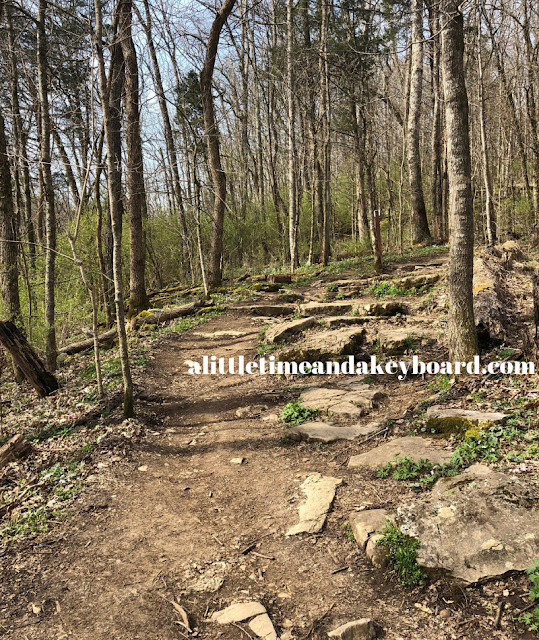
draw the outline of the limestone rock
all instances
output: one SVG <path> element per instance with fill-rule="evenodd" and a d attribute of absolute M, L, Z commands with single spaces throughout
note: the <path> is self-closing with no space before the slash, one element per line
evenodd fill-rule
<path fill-rule="evenodd" d="M 300 312 L 305 316 L 338 316 L 350 313 L 353 307 L 353 303 L 343 302 L 322 303 L 320 302 L 312 302 L 300 305 Z"/>
<path fill-rule="evenodd" d="M 436 336 L 434 332 L 425 330 L 419 330 L 415 328 L 400 328 L 398 329 L 383 329 L 379 331 L 378 338 L 381 350 L 387 355 L 398 355 L 403 353 L 409 349 L 436 343 Z"/>
<path fill-rule="evenodd" d="M 371 434 L 380 428 L 381 423 L 372 422 L 365 426 L 334 426 L 332 424 L 321 422 L 314 422 L 297 426 L 290 428 L 287 432 L 291 439 L 297 441 L 305 440 L 310 441 L 328 443 L 341 440 L 353 440 Z"/>
<path fill-rule="evenodd" d="M 328 408 L 328 415 L 339 418 L 347 419 L 351 418 L 352 419 L 359 418 L 365 414 L 364 406 L 358 406 L 349 402 L 344 401 L 333 405 Z"/>
<path fill-rule="evenodd" d="M 258 616 L 249 622 L 249 626 L 251 629 L 257 636 L 266 640 L 277 640 L 277 635 L 274 628 L 270 618 L 267 613 Z"/>
<path fill-rule="evenodd" d="M 408 310 L 404 304 L 399 302 L 379 302 L 366 305 L 364 307 L 366 314 L 372 316 L 393 316 L 398 313 L 407 314 Z"/>
<path fill-rule="evenodd" d="M 248 602 L 244 603 L 236 603 L 220 611 L 213 613 L 211 617 L 212 620 L 221 624 L 229 624 L 233 622 L 240 622 L 259 615 L 267 613 L 265 608 L 260 602 Z"/>
<path fill-rule="evenodd" d="M 449 434 L 452 433 L 464 434 L 468 431 L 473 431 L 479 429 L 487 429 L 494 425 L 500 425 L 504 423 L 507 417 L 505 414 L 498 412 L 484 412 L 459 409 L 445 409 L 439 406 L 433 406 L 428 408 L 426 415 L 426 423 L 427 429 L 434 429 L 439 433 Z"/>
<path fill-rule="evenodd" d="M 364 413 L 366 409 L 371 409 L 381 400 L 386 397 L 385 393 L 367 388 L 365 385 L 360 383 L 359 385 L 351 385 L 344 389 L 334 388 L 314 387 L 304 392 L 301 397 L 304 405 L 317 409 L 322 413 L 327 413 L 345 418 L 348 417 L 354 418 L 361 417 Z"/>
<path fill-rule="evenodd" d="M 341 361 L 346 356 L 354 354 L 358 346 L 362 343 L 365 333 L 364 329 L 356 327 L 341 329 L 318 333 L 314 333 L 308 336 L 301 342 L 285 347 L 279 351 L 278 358 L 281 361 L 293 361 L 300 362 L 305 361 L 309 362 L 335 360 Z"/>
<path fill-rule="evenodd" d="M 236 411 L 236 416 L 243 419 L 246 418 L 250 418 L 259 416 L 262 412 L 268 410 L 268 405 L 249 405 L 247 406 L 238 408 Z"/>
<path fill-rule="evenodd" d="M 403 437 L 390 441 L 362 454 L 351 457 L 349 463 L 348 467 L 358 467 L 363 466 L 372 468 L 376 468 L 391 461 L 396 457 L 412 457 L 416 462 L 422 459 L 427 459 L 434 464 L 441 464 L 448 463 L 452 457 L 452 452 L 434 446 L 432 440 L 415 436 L 413 437 Z"/>
<path fill-rule="evenodd" d="M 318 472 L 308 476 L 301 486 L 302 491 L 306 494 L 307 498 L 305 502 L 299 507 L 299 514 L 300 522 L 291 528 L 286 535 L 295 535 L 301 533 L 315 533 L 321 530 L 325 523 L 326 517 L 335 496 L 336 488 L 341 485 L 342 479 L 322 476 Z"/>
<path fill-rule="evenodd" d="M 228 338 L 241 337 L 246 335 L 246 332 L 241 331 L 227 330 L 221 330 L 223 331 L 207 332 L 194 332 L 193 335 L 212 339 L 213 338 Z"/>
<path fill-rule="evenodd" d="M 330 328 L 335 328 L 345 326 L 349 326 L 367 323 L 373 317 L 365 316 L 349 315 L 351 316 L 332 316 L 321 319 L 320 322 L 323 326 Z"/>
<path fill-rule="evenodd" d="M 386 545 L 382 544 L 378 544 L 378 540 L 383 538 L 382 534 L 375 533 L 370 536 L 367 542 L 365 550 L 365 554 L 373 565 L 378 568 L 385 568 L 388 563 L 387 557 L 388 553 L 388 549 Z"/>
<path fill-rule="evenodd" d="M 368 541 L 373 535 L 381 532 L 385 527 L 388 519 L 394 523 L 394 518 L 390 515 L 388 511 L 384 509 L 375 509 L 352 513 L 349 518 L 349 522 L 355 538 L 362 551 L 365 551 Z"/>
<path fill-rule="evenodd" d="M 484 465 L 475 464 L 458 476 L 439 479 L 428 498 L 398 508 L 397 515 L 401 531 L 421 541 L 418 551 L 418 563 L 426 569 L 436 572 L 443 571 L 462 583 L 475 583 L 498 578 L 512 571 L 524 571 L 539 555 L 539 492 L 535 486 L 493 471 Z"/>
<path fill-rule="evenodd" d="M 419 288 L 425 286 L 432 286 L 440 280 L 440 274 L 432 273 L 434 274 L 415 275 L 396 280 L 395 279 L 394 284 L 403 289 L 408 289 Z"/>
<path fill-rule="evenodd" d="M 328 637 L 340 640 L 372 640 L 376 637 L 376 633 L 373 621 L 367 618 L 364 618 L 347 623 L 328 633 Z"/>
<path fill-rule="evenodd" d="M 276 325 L 271 327 L 267 330 L 264 338 L 266 343 L 271 344 L 275 344 L 283 342 L 291 336 L 307 329 L 315 325 L 317 320 L 313 317 L 308 317 Z"/>
<path fill-rule="evenodd" d="M 283 304 L 279 305 L 254 305 L 246 309 L 255 315 L 266 316 L 288 316 L 293 314 L 297 311 L 297 307 L 292 304 Z"/>

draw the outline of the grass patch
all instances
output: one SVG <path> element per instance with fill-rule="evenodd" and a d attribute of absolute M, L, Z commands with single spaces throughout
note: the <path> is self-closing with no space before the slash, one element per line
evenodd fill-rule
<path fill-rule="evenodd" d="M 417 563 L 417 550 L 420 546 L 420 542 L 405 535 L 392 523 L 388 520 L 385 527 L 381 533 L 383 537 L 376 541 L 378 545 L 383 545 L 388 549 L 387 558 L 390 568 L 398 574 L 403 585 L 408 587 L 425 585 L 426 576 Z"/>
<path fill-rule="evenodd" d="M 318 409 L 314 409 L 310 407 L 304 407 L 301 400 L 296 400 L 287 404 L 283 409 L 281 413 L 281 418 L 285 423 L 293 425 L 299 425 L 306 422 L 318 414 Z"/>

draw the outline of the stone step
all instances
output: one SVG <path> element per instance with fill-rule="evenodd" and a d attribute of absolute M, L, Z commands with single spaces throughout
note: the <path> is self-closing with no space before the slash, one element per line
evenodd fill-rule
<path fill-rule="evenodd" d="M 355 305 L 353 303 L 345 302 L 333 302 L 329 303 L 315 302 L 305 303 L 300 305 L 300 311 L 303 316 L 338 316 L 347 314 L 351 312 Z"/>
<path fill-rule="evenodd" d="M 381 423 L 373 422 L 363 426 L 359 425 L 351 426 L 336 426 L 331 423 L 317 422 L 313 422 L 292 427 L 287 430 L 287 434 L 293 441 L 307 441 L 328 443 L 343 440 L 353 440 L 373 433 L 382 427 Z"/>
<path fill-rule="evenodd" d="M 277 344 L 285 341 L 290 337 L 307 329 L 317 324 L 315 317 L 307 317 L 275 325 L 271 327 L 266 331 L 264 339 L 267 344 Z"/>
<path fill-rule="evenodd" d="M 366 467 L 375 469 L 387 463 L 392 461 L 397 457 L 411 457 L 416 463 L 421 459 L 427 459 L 433 464 L 442 464 L 449 463 L 452 456 L 452 452 L 442 448 L 435 446 L 433 441 L 429 439 L 416 436 L 410 437 L 401 437 L 381 445 L 364 453 L 351 457 L 348 466 L 352 468 L 357 467 Z"/>
<path fill-rule="evenodd" d="M 316 333 L 312 332 L 302 341 L 282 348 L 278 354 L 278 360 L 283 361 L 308 362 L 342 360 L 344 356 L 353 355 L 359 345 L 363 342 L 365 332 L 364 328 L 354 327 Z"/>

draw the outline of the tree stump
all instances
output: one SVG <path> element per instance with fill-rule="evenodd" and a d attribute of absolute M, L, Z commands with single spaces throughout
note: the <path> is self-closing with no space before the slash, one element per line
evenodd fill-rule
<path fill-rule="evenodd" d="M 0 448 L 0 469 L 7 465 L 8 463 L 25 455 L 31 450 L 31 445 L 21 434 L 17 434 L 10 439 L 7 443 Z"/>
<path fill-rule="evenodd" d="M 0 321 L 0 342 L 5 349 L 10 353 L 15 363 L 24 374 L 28 381 L 36 391 L 40 397 L 44 397 L 58 389 L 58 383 L 54 375 L 47 371 L 44 365 L 34 350 L 20 331 L 12 322 L 6 321 Z"/>

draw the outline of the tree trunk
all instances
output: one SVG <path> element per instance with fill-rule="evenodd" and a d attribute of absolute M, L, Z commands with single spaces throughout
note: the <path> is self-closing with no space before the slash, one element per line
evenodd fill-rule
<path fill-rule="evenodd" d="M 123 296 L 123 281 L 121 259 L 122 223 L 122 212 L 118 195 L 121 191 L 120 176 L 116 161 L 116 138 L 113 123 L 109 101 L 109 95 L 105 71 L 103 49 L 103 32 L 101 8 L 101 0 L 94 0 L 95 16 L 95 41 L 103 117 L 103 124 L 107 146 L 107 170 L 110 215 L 112 225 L 113 247 L 113 270 L 116 316 L 119 339 L 119 346 L 124 388 L 124 397 L 123 414 L 125 419 L 133 416 L 133 388 L 130 367 L 125 322 Z"/>
<path fill-rule="evenodd" d="M 13 201 L 11 175 L 5 132 L 5 124 L 3 116 L 0 111 L 0 241 L 0 260 L 2 267 L 1 273 L 2 295 L 5 309 L 7 313 L 8 320 L 22 326 L 22 320 L 19 293 L 18 279 L 19 275 L 18 268 L 18 232 Z"/>
<path fill-rule="evenodd" d="M 28 381 L 36 391 L 40 397 L 44 397 L 58 389 L 58 383 L 54 375 L 46 370 L 42 362 L 19 329 L 11 322 L 0 321 L 0 342 L 5 349 L 10 353 L 16 365 L 24 374 Z"/>
<path fill-rule="evenodd" d="M 144 182 L 144 174 L 139 112 L 139 85 L 137 57 L 132 35 L 132 0 L 121 0 L 119 6 L 118 39 L 121 44 L 125 65 L 125 93 L 127 168 L 128 204 L 130 228 L 130 284 L 129 317 L 136 315 L 148 307 L 149 303 L 145 285 L 145 246 L 143 226 L 143 213 L 146 208 L 146 196 Z"/>
<path fill-rule="evenodd" d="M 287 0 L 287 85 L 288 145 L 288 193 L 290 265 L 290 269 L 293 274 L 299 264 L 297 243 L 298 229 L 298 213 L 296 195 L 295 155 L 296 151 L 295 130 L 294 63 L 293 59 L 294 37 L 293 10 L 293 0 Z"/>
<path fill-rule="evenodd" d="M 235 0 L 225 0 L 215 18 L 211 28 L 207 44 L 204 64 L 200 74 L 200 87 L 204 118 L 205 134 L 208 152 L 208 159 L 214 191 L 213 222 L 212 226 L 208 273 L 208 287 L 215 287 L 221 282 L 222 276 L 221 259 L 222 261 L 224 219 L 226 198 L 226 175 L 222 167 L 219 146 L 219 138 L 214 105 L 212 87 L 212 81 L 220 35 L 222 29 L 235 4 Z"/>
<path fill-rule="evenodd" d="M 409 102 L 408 125 L 407 131 L 408 135 L 407 147 L 409 174 L 411 206 L 412 238 L 412 244 L 431 243 L 431 236 L 427 219 L 423 192 L 420 147 L 421 108 L 423 76 L 423 0 L 412 0 L 411 69 Z"/>
<path fill-rule="evenodd" d="M 45 212 L 45 241 L 46 245 L 45 264 L 45 320 L 46 342 L 46 360 L 49 370 L 54 371 L 56 367 L 56 358 L 57 354 L 55 322 L 55 269 L 56 247 L 56 221 L 54 187 L 52 178 L 51 161 L 51 127 L 48 94 L 48 83 L 47 72 L 48 68 L 47 55 L 46 24 L 47 0 L 38 0 L 37 38 L 37 61 L 40 110 L 39 131 L 40 153 L 40 163 L 43 179 L 43 196 Z"/>
<path fill-rule="evenodd" d="M 448 329 L 450 358 L 454 361 L 471 361 L 478 348 L 473 308 L 473 262 L 474 236 L 470 146 L 468 114 L 469 109 L 464 76 L 464 22 L 459 0 L 443 0 L 441 6 L 445 27 L 442 32 L 442 68 L 445 103 L 450 222 L 451 231 L 450 246 L 449 303 Z"/>

